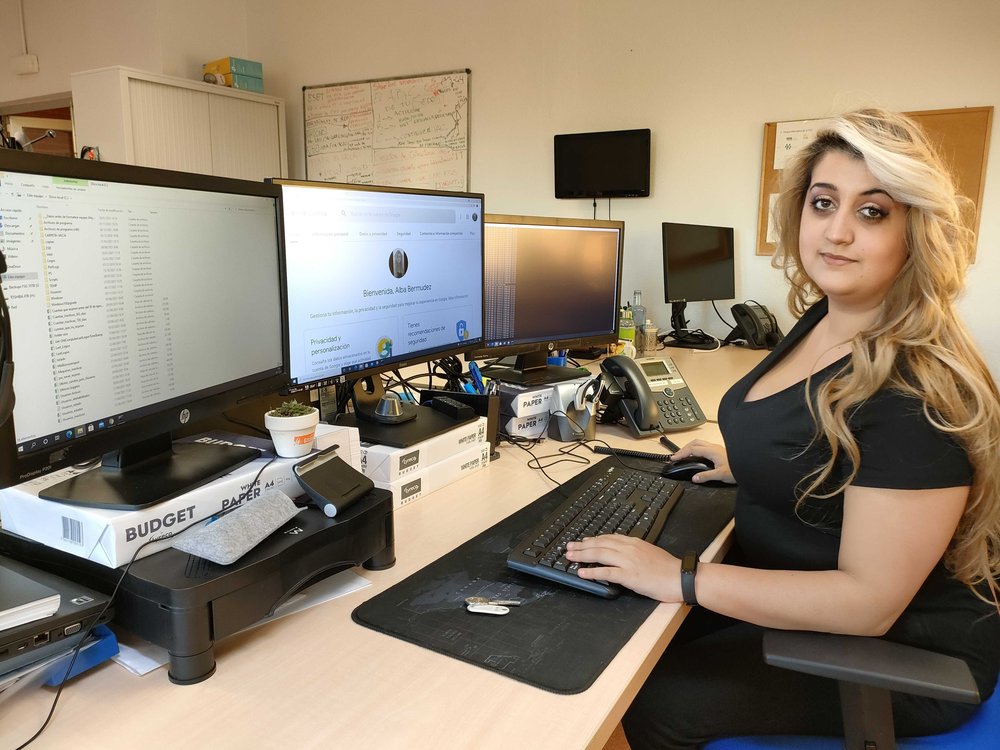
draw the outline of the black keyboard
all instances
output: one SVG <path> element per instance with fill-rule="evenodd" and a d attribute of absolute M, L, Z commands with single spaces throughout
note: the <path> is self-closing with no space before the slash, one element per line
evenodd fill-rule
<path fill-rule="evenodd" d="M 569 562 L 564 555 L 567 542 L 601 534 L 619 533 L 655 542 L 662 530 L 668 516 L 683 493 L 683 486 L 654 472 L 628 468 L 613 464 L 596 475 L 590 484 L 579 488 L 545 518 L 515 543 L 507 559 L 508 567 L 607 598 L 615 598 L 620 592 L 620 586 L 606 582 L 579 578 L 577 574 L 578 564 Z"/>

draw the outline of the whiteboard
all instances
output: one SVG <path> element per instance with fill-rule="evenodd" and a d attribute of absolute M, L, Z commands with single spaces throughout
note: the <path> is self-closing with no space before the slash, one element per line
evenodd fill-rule
<path fill-rule="evenodd" d="M 469 69 L 426 75 L 303 87 L 306 164 L 307 179 L 313 180 L 464 191 L 468 189 L 469 107 Z"/>

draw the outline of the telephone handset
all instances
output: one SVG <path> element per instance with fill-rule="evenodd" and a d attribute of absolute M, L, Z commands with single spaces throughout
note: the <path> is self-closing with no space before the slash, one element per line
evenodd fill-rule
<path fill-rule="evenodd" d="M 601 400 L 606 407 L 600 419 L 601 423 L 615 423 L 623 419 L 635 438 L 693 428 L 706 422 L 705 416 L 672 359 L 646 358 L 636 360 L 619 354 L 608 358 L 601 363 L 604 382 Z"/>
<path fill-rule="evenodd" d="M 725 341 L 745 340 L 748 347 L 752 349 L 774 348 L 784 337 L 774 316 L 763 306 L 748 300 L 747 303 L 733 305 L 731 311 L 735 320 L 736 326 Z"/>

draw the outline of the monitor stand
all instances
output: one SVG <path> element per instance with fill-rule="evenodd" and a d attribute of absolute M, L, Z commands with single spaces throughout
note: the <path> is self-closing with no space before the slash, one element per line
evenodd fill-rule
<path fill-rule="evenodd" d="M 713 350 L 721 347 L 722 343 L 714 338 L 708 337 L 703 334 L 694 334 L 690 332 L 684 331 L 679 334 L 673 331 L 670 335 L 676 338 L 663 338 L 664 347 L 683 348 L 701 350 Z"/>
<path fill-rule="evenodd" d="M 351 398 L 355 413 L 337 414 L 333 422 L 338 425 L 357 427 L 362 442 L 405 448 L 423 441 L 478 418 L 473 410 L 468 416 L 457 419 L 430 407 L 403 402 L 394 394 L 386 393 L 378 375 L 358 379 L 352 384 Z"/>
<path fill-rule="evenodd" d="M 521 385 L 542 385 L 573 380 L 593 375 L 589 371 L 583 368 L 567 367 L 547 364 L 548 351 L 542 350 L 517 355 L 513 364 L 509 366 L 499 365 L 492 365 L 481 368 L 482 374 L 499 381 Z"/>
<path fill-rule="evenodd" d="M 687 302 L 681 301 L 671 302 L 671 323 L 672 329 L 671 333 L 661 339 L 666 347 L 683 348 L 702 350 L 713 350 L 721 347 L 721 342 L 706 334 L 693 332 L 688 330 L 688 324 L 684 314 Z"/>
<path fill-rule="evenodd" d="M 219 565 L 171 547 L 133 562 L 123 578 L 123 568 L 111 568 L 64 551 L 0 530 L 0 552 L 105 593 L 115 592 L 113 620 L 131 632 L 168 650 L 170 659 L 169 680 L 176 684 L 193 684 L 209 678 L 215 671 L 214 644 L 272 614 L 297 592 L 330 575 L 359 564 L 370 570 L 385 570 L 395 564 L 393 497 L 388 490 L 373 489 L 331 519 L 311 504 L 231 565 Z"/>

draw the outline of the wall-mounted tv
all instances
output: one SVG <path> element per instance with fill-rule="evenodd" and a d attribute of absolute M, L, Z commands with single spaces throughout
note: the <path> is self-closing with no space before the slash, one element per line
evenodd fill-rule
<path fill-rule="evenodd" d="M 651 129 L 626 130 L 554 135 L 554 185 L 556 198 L 593 198 L 648 197 L 650 193 L 650 155 Z"/>

